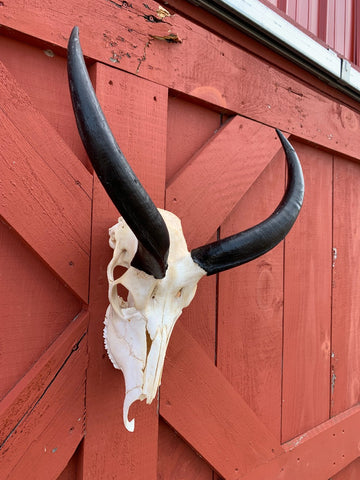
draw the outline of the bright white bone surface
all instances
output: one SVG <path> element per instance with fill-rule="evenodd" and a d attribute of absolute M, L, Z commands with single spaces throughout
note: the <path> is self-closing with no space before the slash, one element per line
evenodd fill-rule
<path fill-rule="evenodd" d="M 166 276 L 160 280 L 130 266 L 137 249 L 138 242 L 135 236 L 122 218 L 109 230 L 110 238 L 109 243 L 114 250 L 113 257 L 108 266 L 107 273 L 109 285 L 109 299 L 110 303 L 105 316 L 104 340 L 107 353 L 115 368 L 122 370 L 125 380 L 125 396 L 123 408 L 123 418 L 125 426 L 130 432 L 134 431 L 134 419 L 128 421 L 128 414 L 131 404 L 138 400 L 145 400 L 150 404 L 155 397 L 160 383 L 167 346 L 176 321 L 182 313 L 182 309 L 190 304 L 196 292 L 197 282 L 207 273 L 193 261 L 187 247 L 183 234 L 180 220 L 173 214 L 164 210 L 159 210 L 168 228 L 170 239 L 170 248 Z M 117 285 L 121 284 L 129 291 L 127 301 L 118 296 Z M 126 267 L 127 271 L 120 278 L 114 279 L 114 269 L 118 266 Z"/>

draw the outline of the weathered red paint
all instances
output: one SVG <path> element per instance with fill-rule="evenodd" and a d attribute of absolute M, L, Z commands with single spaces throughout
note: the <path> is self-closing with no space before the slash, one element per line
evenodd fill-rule
<path fill-rule="evenodd" d="M 4 37 L 0 39 L 1 67 L 0 132 L 1 191 L 0 214 L 5 223 L 0 231 L 1 282 L 10 281 L 0 296 L 4 345 L 0 343 L 1 380 L 0 425 L 1 478 L 21 479 L 32 470 L 36 479 L 87 479 L 102 478 L 211 480 L 216 473 L 225 478 L 254 480 L 353 479 L 359 476 L 358 340 L 359 336 L 357 250 L 360 160 L 359 105 L 208 14 L 200 15 L 195 7 L 180 0 L 171 0 L 166 7 L 185 11 L 166 18 L 166 23 L 149 22 L 149 15 L 157 16 L 158 3 L 137 1 L 125 4 L 100 0 L 91 12 L 85 2 L 21 2 L 14 0 L 0 5 Z M 182 217 L 190 247 L 238 231 L 266 218 L 281 197 L 285 183 L 284 161 L 272 127 L 282 128 L 292 140 L 303 162 L 306 184 L 305 206 L 298 221 L 286 241 L 257 261 L 201 281 L 196 298 L 180 319 L 170 343 L 158 405 L 135 404 L 131 413 L 136 415 L 136 433 L 128 434 L 122 424 L 123 379 L 110 365 L 102 345 L 102 322 L 107 303 L 106 266 L 112 252 L 107 248 L 107 231 L 118 215 L 89 168 L 75 129 L 66 82 L 65 47 L 73 24 L 79 24 L 82 43 L 99 99 L 122 150 L 158 206 L 164 205 Z M 175 44 L 153 39 L 168 34 L 169 30 L 183 41 Z M 300 22 L 305 22 L 306 11 L 299 2 L 292 7 Z"/>

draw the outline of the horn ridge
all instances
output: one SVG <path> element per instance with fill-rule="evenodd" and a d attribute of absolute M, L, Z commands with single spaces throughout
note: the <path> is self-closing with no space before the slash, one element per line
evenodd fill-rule
<path fill-rule="evenodd" d="M 110 198 L 133 232 L 138 240 L 139 244 L 138 250 L 131 265 L 157 278 L 163 278 L 166 272 L 169 247 L 169 234 L 165 223 L 159 212 L 128 163 L 117 143 L 105 118 L 89 78 L 79 40 L 78 27 L 73 27 L 68 45 L 68 74 L 71 97 L 77 125 L 82 141 L 96 173 Z"/>
<path fill-rule="evenodd" d="M 288 177 L 287 188 L 281 201 L 273 213 L 264 221 L 244 231 L 206 245 L 197 248 L 191 251 L 191 255 L 194 261 L 210 275 L 215 274 L 251 261 L 264 254 L 273 248 L 283 240 L 292 227 L 301 209 L 304 195 L 304 181 L 301 166 L 295 150 L 287 139 L 280 131 L 276 130 L 285 152 L 288 168 Z"/>

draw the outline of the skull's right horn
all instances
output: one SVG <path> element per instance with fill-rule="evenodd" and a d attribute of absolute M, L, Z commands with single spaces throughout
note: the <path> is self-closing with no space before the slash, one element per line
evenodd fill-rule
<path fill-rule="evenodd" d="M 73 107 L 79 132 L 85 148 L 95 170 L 109 196 L 135 235 L 138 241 L 138 249 L 132 262 L 133 266 L 159 279 L 165 277 L 169 248 L 169 235 L 165 222 L 125 158 L 112 134 L 95 94 L 85 64 L 79 40 L 78 27 L 74 27 L 69 40 L 68 49 L 68 73 L 70 90 Z"/>
<path fill-rule="evenodd" d="M 215 274 L 251 261 L 272 249 L 286 236 L 292 227 L 301 209 L 304 195 L 304 179 L 300 163 L 296 153 L 290 143 L 279 130 L 276 130 L 285 152 L 288 168 L 288 181 L 285 193 L 280 203 L 271 216 L 259 224 L 244 231 L 223 239 L 197 248 L 191 251 L 191 255 L 194 261 L 210 275 Z"/>

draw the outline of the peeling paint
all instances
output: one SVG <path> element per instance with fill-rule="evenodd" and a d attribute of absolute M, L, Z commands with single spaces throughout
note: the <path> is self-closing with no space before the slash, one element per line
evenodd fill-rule
<path fill-rule="evenodd" d="M 333 259 L 332 268 L 334 268 L 335 267 L 335 263 L 337 258 L 337 248 L 335 247 L 333 247 L 332 251 L 333 255 Z"/>
<path fill-rule="evenodd" d="M 299 436 L 294 442 L 289 450 L 289 451 L 293 450 L 301 444 L 305 438 L 306 438 L 307 434 L 302 434 L 304 435 Z"/>
<path fill-rule="evenodd" d="M 178 36 L 177 34 L 170 33 L 170 34 L 163 36 L 151 35 L 150 33 L 150 37 L 155 40 L 161 40 L 165 41 L 169 43 L 182 43 L 182 41 Z"/>
<path fill-rule="evenodd" d="M 139 71 L 142 63 L 146 60 L 146 49 L 150 46 L 151 40 L 150 40 L 145 44 L 144 48 L 143 55 L 140 59 L 139 57 L 139 62 L 136 70 L 136 74 L 138 74 Z"/>
<path fill-rule="evenodd" d="M 168 11 L 160 5 L 159 4 L 158 10 L 156 12 L 157 16 L 162 19 L 167 17 L 171 16 L 170 12 Z"/>
<path fill-rule="evenodd" d="M 331 381 L 331 395 L 333 398 L 334 392 L 336 379 L 336 375 L 334 369 L 332 370 Z"/>

